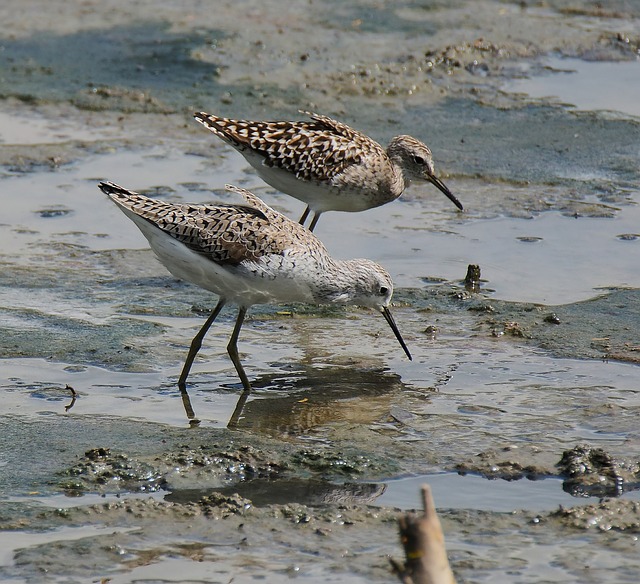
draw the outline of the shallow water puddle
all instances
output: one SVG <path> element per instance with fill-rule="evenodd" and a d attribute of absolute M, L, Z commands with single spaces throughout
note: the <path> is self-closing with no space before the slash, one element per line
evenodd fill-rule
<path fill-rule="evenodd" d="M 191 559 L 174 557 L 163 557 L 153 564 L 139 566 L 124 574 L 115 574 L 108 579 L 110 584 L 152 583 L 163 584 L 197 584 L 213 582 L 218 583 L 250 584 L 257 581 L 283 582 L 298 579 L 302 579 L 310 584 L 345 583 L 345 574 L 334 574 L 317 567 L 305 566 L 304 570 L 287 559 L 286 555 L 275 557 L 257 557 L 253 561 L 259 565 L 257 570 L 250 560 L 245 560 L 245 565 L 240 565 L 231 559 L 233 555 L 229 553 L 215 552 L 215 548 L 204 548 L 204 557 L 195 561 Z M 348 582 L 355 584 L 367 584 L 371 579 L 357 574 L 348 574 Z"/>
<path fill-rule="evenodd" d="M 450 343 L 415 348 L 416 361 L 408 363 L 400 357 L 390 359 L 390 370 L 316 365 L 299 368 L 294 364 L 265 362 L 257 346 L 252 351 L 250 369 L 268 372 L 256 379 L 256 391 L 245 400 L 229 372 L 211 373 L 211 363 L 204 363 L 189 388 L 189 405 L 203 427 L 224 427 L 232 421 L 234 428 L 260 435 L 324 443 L 350 439 L 354 445 L 380 434 L 400 443 L 414 444 L 417 451 L 438 452 L 446 469 L 487 449 L 509 447 L 514 458 L 526 464 L 528 445 L 539 445 L 547 455 L 546 463 L 552 470 L 563 450 L 585 441 L 615 452 L 637 436 L 637 416 L 640 400 L 636 366 L 620 363 L 551 358 L 536 349 L 493 343 L 489 340 L 474 345 Z M 12 466 L 30 459 L 28 438 L 33 421 L 50 433 L 79 431 L 93 417 L 133 422 L 147 422 L 178 427 L 189 427 L 189 412 L 166 367 L 154 373 L 111 372 L 97 367 L 72 367 L 37 359 L 6 359 L 3 364 L 9 378 L 3 382 L 3 412 L 12 430 L 5 440 L 19 440 L 25 450 L 19 459 L 0 460 L 7 477 L 18 470 Z M 469 494 L 480 484 L 492 491 L 512 488 L 501 481 L 436 474 L 433 481 L 455 481 L 445 507 L 483 509 L 483 499 Z M 521 481 L 509 497 L 503 492 L 505 504 L 510 505 L 531 487 L 535 500 L 554 506 L 565 498 L 559 484 L 552 480 L 543 482 Z M 392 480 L 382 503 L 413 508 L 418 490 L 409 480 Z M 431 465 L 426 462 L 416 472 L 422 482 Z M 87 437 L 93 447 L 103 445 L 103 439 Z M 66 383 L 77 389 L 77 399 L 73 402 Z M 0 436 L 0 453 L 9 449 Z M 227 356 L 215 358 L 214 369 Z M 376 443 L 367 446 L 377 453 Z"/>
<path fill-rule="evenodd" d="M 432 278 L 463 279 L 468 263 L 480 264 L 485 291 L 504 299 L 552 304 L 570 303 L 595 296 L 598 288 L 617 286 L 640 287 L 640 275 L 636 268 L 640 250 L 640 204 L 620 207 L 613 218 L 570 217 L 554 212 L 544 213 L 532 219 L 505 217 L 490 219 L 469 218 L 451 211 L 449 202 L 433 193 L 424 203 L 400 201 L 362 213 L 327 213 L 316 231 L 336 258 L 365 257 L 381 262 L 391 272 L 397 287 L 421 287 Z M 245 166 L 234 156 L 220 159 L 213 169 L 209 160 L 162 147 L 146 150 L 98 156 L 55 172 L 7 177 L 4 181 L 4 218 L 0 228 L 3 253 L 19 261 L 46 250 L 54 243 L 87 246 L 91 250 L 128 249 L 146 249 L 149 245 L 131 222 L 98 191 L 98 179 L 108 179 L 134 189 L 158 185 L 158 195 L 171 200 L 189 202 L 238 201 L 237 197 L 226 195 L 223 189 L 225 182 L 237 182 Z M 244 177 L 266 201 L 295 218 L 300 214 L 304 206 L 298 201 L 263 188 L 253 174 Z M 466 206 L 473 213 L 473 200 Z"/>
<path fill-rule="evenodd" d="M 346 255 L 372 257 L 388 266 L 398 286 L 420 287 L 433 276 L 455 281 L 464 279 L 468 263 L 480 265 L 483 281 L 483 290 L 498 298 L 519 302 L 534 302 L 555 305 L 575 302 L 596 296 L 599 288 L 621 286 L 640 287 L 640 274 L 636 268 L 640 252 L 640 205 L 623 206 L 614 218 L 569 217 L 555 212 L 547 212 L 533 219 L 510 218 L 480 219 L 450 223 L 446 231 L 429 230 L 430 219 L 421 207 L 413 203 L 398 201 L 384 208 L 368 211 L 361 221 L 336 213 L 319 228 L 319 235 L 329 242 L 342 241 L 339 245 L 330 246 L 336 255 Z M 353 230 L 354 223 L 360 230 Z"/>
<path fill-rule="evenodd" d="M 50 544 L 54 541 L 74 541 L 86 538 L 115 533 L 125 533 L 136 530 L 133 528 L 103 527 L 96 525 L 89 525 L 78 527 L 64 527 L 40 532 L 10 531 L 0 531 L 0 566 L 9 566 L 13 561 L 14 555 L 17 550 L 46 544 Z"/>
<path fill-rule="evenodd" d="M 525 509 L 532 512 L 552 511 L 561 505 L 567 507 L 581 503 L 596 503 L 600 498 L 592 497 L 577 499 L 563 490 L 561 478 L 548 478 L 540 480 L 526 480 L 508 481 L 499 479 L 488 482 L 486 478 L 475 475 L 461 475 L 457 473 L 439 473 L 412 477 L 405 477 L 384 481 L 385 492 L 375 500 L 374 505 L 397 507 L 404 510 L 421 508 L 420 487 L 425 483 L 430 485 L 438 509 L 469 509 L 498 512 L 509 512 Z M 625 493 L 623 497 L 629 499 L 640 500 L 640 491 Z"/>
<path fill-rule="evenodd" d="M 96 367 L 72 367 L 39 359 L 5 359 L 3 363 L 3 402 L 3 414 L 40 417 L 49 414 L 70 415 L 90 415 L 120 417 L 176 426 L 184 426 L 188 422 L 178 388 L 167 377 L 166 371 L 151 373 L 115 372 Z M 216 392 L 216 400 L 207 400 L 206 409 L 202 407 L 199 412 L 209 425 L 225 427 L 239 397 L 235 392 Z M 76 393 L 75 398 L 68 387 L 72 387 Z"/>
<path fill-rule="evenodd" d="M 0 144 L 19 145 L 58 144 L 73 140 L 91 141 L 100 140 L 111 137 L 120 132 L 116 129 L 103 128 L 98 135 L 94 129 L 68 117 L 55 121 L 50 118 L 32 112 L 29 116 L 17 109 L 12 111 L 0 111 Z"/>
<path fill-rule="evenodd" d="M 110 180 L 132 189 L 140 189 L 144 186 L 193 184 L 193 175 L 202 169 L 203 161 L 200 157 L 187 155 L 170 147 L 158 147 L 139 151 L 126 151 L 88 159 L 79 164 L 58 169 L 55 173 L 30 173 L 5 177 L 3 181 L 4 192 L 3 199 L 6 209 L 0 228 L 0 240 L 3 244 L 3 253 L 28 256 L 38 252 L 38 247 L 57 242 L 88 246 L 92 249 L 145 247 L 146 240 L 128 222 L 115 207 L 99 190 L 97 185 L 100 180 Z M 193 194 L 183 186 L 180 194 L 201 201 L 211 196 L 204 193 Z M 217 169 L 216 173 L 225 176 L 224 169 Z M 163 193 L 171 195 L 170 189 L 165 189 Z"/>
<path fill-rule="evenodd" d="M 545 74 L 533 76 L 508 82 L 502 89 L 515 93 L 525 93 L 535 98 L 553 99 L 572 106 L 579 110 L 603 110 L 614 111 L 634 116 L 640 116 L 640 103 L 637 97 L 640 93 L 640 60 L 619 62 L 586 61 L 573 58 L 552 57 L 544 60 Z"/>

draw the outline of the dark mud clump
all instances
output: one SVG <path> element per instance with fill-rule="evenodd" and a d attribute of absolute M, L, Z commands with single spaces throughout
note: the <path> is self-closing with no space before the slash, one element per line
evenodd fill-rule
<path fill-rule="evenodd" d="M 282 475 L 291 466 L 284 458 L 276 455 L 272 455 L 261 449 L 250 445 L 242 445 L 238 446 L 213 444 L 194 447 L 183 445 L 175 452 L 170 452 L 156 459 L 156 463 L 167 467 L 167 471 L 171 473 L 171 482 L 175 484 L 188 477 L 191 482 L 195 479 L 199 482 L 207 480 L 207 476 L 224 484 L 260 479 L 272 479 Z"/>
<path fill-rule="evenodd" d="M 166 487 L 166 481 L 159 471 L 150 465 L 132 458 L 122 453 L 112 453 L 110 449 L 101 447 L 88 450 L 80 461 L 75 465 L 61 474 L 65 477 L 59 485 L 68 495 L 79 496 L 87 492 L 104 491 L 154 492 Z"/>
<path fill-rule="evenodd" d="M 457 464 L 454 469 L 462 474 L 470 473 L 479 474 L 490 479 L 517 480 L 524 479 L 537 480 L 554 476 L 563 479 L 563 490 L 575 497 L 617 497 L 626 492 L 640 489 L 640 462 L 614 456 L 602 449 L 583 444 L 565 451 L 558 462 L 551 461 L 554 454 L 534 445 L 518 446 L 512 445 L 499 449 L 480 452 L 473 459 Z"/>
<path fill-rule="evenodd" d="M 562 488 L 574 496 L 596 496 L 600 497 L 621 495 L 625 490 L 634 490 L 640 488 L 640 465 L 637 461 L 633 462 L 615 458 L 601 448 L 593 448 L 588 445 L 580 445 L 564 452 L 561 459 L 556 465 L 560 470 L 560 475 L 566 478 Z"/>
<path fill-rule="evenodd" d="M 306 449 L 300 451 L 294 456 L 294 460 L 302 466 L 316 473 L 327 476 L 337 475 L 345 475 L 353 478 L 361 474 L 365 471 L 375 474 L 377 463 L 367 455 L 359 453 L 348 453 L 337 451 L 323 451 Z"/>
<path fill-rule="evenodd" d="M 283 500 L 276 492 L 285 490 L 294 497 L 283 499 L 308 502 L 369 500 L 380 494 L 384 488 L 376 484 L 344 483 L 345 478 L 350 479 L 377 474 L 389 474 L 390 462 L 364 451 L 343 452 L 319 448 L 279 447 L 277 453 L 273 452 L 269 441 L 253 445 L 230 443 L 166 445 L 166 452 L 154 455 L 136 456 L 114 451 L 110 448 L 98 447 L 87 450 L 77 463 L 60 473 L 61 479 L 57 484 L 66 494 L 76 496 L 91 493 L 133 493 L 154 492 L 162 490 L 171 491 L 170 499 L 177 501 L 192 500 L 216 490 L 228 495 L 241 492 L 266 502 Z"/>
<path fill-rule="evenodd" d="M 597 530 L 605 532 L 612 531 L 629 531 L 633 533 L 640 533 L 640 502 L 621 499 L 608 499 L 597 504 L 567 508 L 562 508 L 548 515 L 552 518 L 557 519 L 565 526 L 583 530 Z"/>
<path fill-rule="evenodd" d="M 477 454 L 474 459 L 459 463 L 455 466 L 455 470 L 462 474 L 472 473 L 481 475 L 489 479 L 518 480 L 526 478 L 532 480 L 550 477 L 553 473 L 552 466 L 548 463 L 547 457 L 540 449 L 534 446 L 520 448 L 514 445 L 497 450 L 484 451 Z"/>

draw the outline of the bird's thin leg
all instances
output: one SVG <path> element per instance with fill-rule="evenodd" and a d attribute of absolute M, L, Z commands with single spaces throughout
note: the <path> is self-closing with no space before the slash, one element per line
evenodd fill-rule
<path fill-rule="evenodd" d="M 245 307 L 240 307 L 238 315 L 227 349 L 229 355 L 234 365 L 242 383 L 245 392 L 251 392 L 251 387 L 248 378 L 240 361 L 237 348 L 237 342 L 239 335 L 247 310 Z"/>
<path fill-rule="evenodd" d="M 314 216 L 308 228 L 310 230 L 308 231 L 313 231 L 316 225 L 321 214 L 321 212 L 317 212 L 319 211 L 315 212 Z"/>
<path fill-rule="evenodd" d="M 299 222 L 303 226 L 308 217 L 310 212 L 310 208 L 311 207 L 307 206 L 300 219 Z"/>
<path fill-rule="evenodd" d="M 186 382 L 190 369 L 197 354 L 201 347 L 204 337 L 226 303 L 225 299 L 221 298 L 218 303 L 200 330 L 193 339 L 184 365 L 178 382 L 178 385 L 181 391 L 186 391 Z"/>

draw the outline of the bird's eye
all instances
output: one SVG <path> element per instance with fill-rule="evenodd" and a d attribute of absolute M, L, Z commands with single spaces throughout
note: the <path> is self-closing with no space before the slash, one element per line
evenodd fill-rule
<path fill-rule="evenodd" d="M 421 166 L 425 164 L 425 159 L 420 156 L 416 155 L 412 157 L 414 158 L 413 159 L 414 163 Z"/>
<path fill-rule="evenodd" d="M 386 296 L 388 292 L 388 288 L 384 286 L 381 286 L 379 292 L 381 296 Z"/>

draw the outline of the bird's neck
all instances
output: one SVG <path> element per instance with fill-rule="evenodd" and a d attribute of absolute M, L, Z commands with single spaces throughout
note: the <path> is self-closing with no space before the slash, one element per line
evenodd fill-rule
<path fill-rule="evenodd" d="M 317 279 L 315 283 L 315 298 L 316 302 L 328 304 L 352 304 L 357 295 L 358 286 L 357 285 L 362 270 L 357 260 L 337 260 L 332 258 L 328 258 L 325 264 L 317 274 Z"/>
<path fill-rule="evenodd" d="M 393 140 L 387 149 L 387 155 L 391 163 L 393 171 L 393 179 L 390 179 L 391 186 L 390 187 L 391 190 L 401 192 L 410 185 L 411 180 L 404 168 L 404 161 L 401 154 L 396 150 Z"/>

